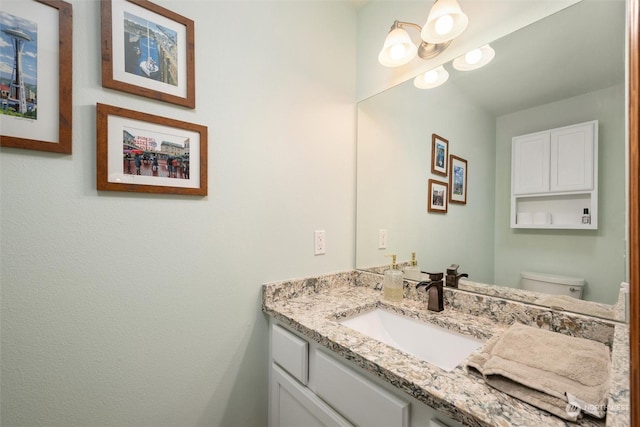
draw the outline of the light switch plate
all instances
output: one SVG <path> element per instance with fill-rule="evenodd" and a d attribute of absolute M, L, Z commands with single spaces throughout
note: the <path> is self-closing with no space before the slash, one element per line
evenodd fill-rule
<path fill-rule="evenodd" d="M 315 230 L 314 233 L 314 255 L 322 255 L 326 253 L 326 235 L 325 230 Z"/>
<path fill-rule="evenodd" d="M 387 242 L 388 238 L 387 231 L 386 229 L 379 229 L 379 240 L 378 249 L 386 249 L 387 247 Z"/>

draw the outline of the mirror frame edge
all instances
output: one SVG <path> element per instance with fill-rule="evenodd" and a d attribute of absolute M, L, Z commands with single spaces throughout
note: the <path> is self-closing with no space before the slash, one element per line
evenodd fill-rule
<path fill-rule="evenodd" d="M 640 116 L 640 101 L 639 97 L 640 83 L 640 69 L 639 65 L 640 57 L 640 0 L 628 0 L 629 85 L 629 191 L 629 250 L 630 282 L 630 329 L 629 334 L 630 350 L 630 402 L 640 401 L 640 200 Z M 640 405 L 631 405 L 631 426 L 640 427 Z"/>

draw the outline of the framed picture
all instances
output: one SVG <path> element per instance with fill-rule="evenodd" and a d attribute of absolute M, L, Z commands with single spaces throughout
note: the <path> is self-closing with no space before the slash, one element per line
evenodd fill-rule
<path fill-rule="evenodd" d="M 4 146 L 67 154 L 72 153 L 72 4 L 59 0 L 29 0 L 25 1 L 2 2 L 0 8 L 0 68 L 2 76 L 0 99 L 0 145 Z"/>
<path fill-rule="evenodd" d="M 431 179 L 428 182 L 428 212 L 445 213 L 447 212 L 447 203 L 448 187 L 447 183 Z"/>
<path fill-rule="evenodd" d="M 434 133 L 432 136 L 432 158 L 431 169 L 432 173 L 444 176 L 447 176 L 448 154 L 448 142 L 449 141 Z"/>
<path fill-rule="evenodd" d="M 467 161 L 464 159 L 454 155 L 450 155 L 450 162 L 449 169 L 450 167 L 449 186 L 449 201 L 452 203 L 466 204 L 467 198 Z"/>
<path fill-rule="evenodd" d="M 162 193 L 207 196 L 207 127 L 177 120 L 102 104 L 97 104 L 97 189 L 102 190 L 155 193 Z"/>
<path fill-rule="evenodd" d="M 102 34 L 102 86 L 109 88 L 195 109 L 194 22 L 186 18 L 147 0 L 102 0 L 101 4 Z"/>

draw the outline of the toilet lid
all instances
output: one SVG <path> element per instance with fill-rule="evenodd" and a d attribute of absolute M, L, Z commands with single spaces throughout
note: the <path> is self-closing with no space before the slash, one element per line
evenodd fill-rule
<path fill-rule="evenodd" d="M 584 286 L 585 279 L 581 278 L 566 276 L 551 274 L 531 272 L 521 272 L 521 278 L 526 279 L 540 281 L 558 284 L 569 285 L 581 287 Z"/>

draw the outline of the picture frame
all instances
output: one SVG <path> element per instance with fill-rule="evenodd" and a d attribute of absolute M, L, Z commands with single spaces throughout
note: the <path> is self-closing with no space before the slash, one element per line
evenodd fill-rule
<path fill-rule="evenodd" d="M 428 184 L 428 212 L 439 213 L 447 213 L 448 209 L 448 183 L 432 179 L 429 179 Z"/>
<path fill-rule="evenodd" d="M 0 146 L 67 154 L 72 154 L 72 52 L 72 43 L 73 13 L 71 4 L 61 0 L 29 0 L 18 2 L 3 2 L 0 12 L 0 30 L 1 44 L 9 45 L 14 58 L 4 56 L 0 57 L 0 67 L 12 69 L 11 75 L 12 83 L 0 98 Z M 16 43 L 21 47 L 16 50 Z"/>
<path fill-rule="evenodd" d="M 468 173 L 467 175 L 468 165 L 467 160 L 452 154 L 451 153 L 450 158 L 449 172 L 450 170 L 449 181 L 449 203 L 467 204 L 467 187 Z"/>
<path fill-rule="evenodd" d="M 438 175 L 447 176 L 448 157 L 449 147 L 448 148 L 449 141 L 446 139 L 434 133 L 432 135 L 432 147 L 431 168 L 431 172 Z"/>
<path fill-rule="evenodd" d="M 97 190 L 190 195 L 207 196 L 207 158 L 208 130 L 205 126 L 98 103 L 96 108 L 97 126 Z"/>
<path fill-rule="evenodd" d="M 190 108 L 195 108 L 195 62 L 194 21 L 147 0 L 101 0 L 102 62 L 102 83 L 104 87 Z"/>

